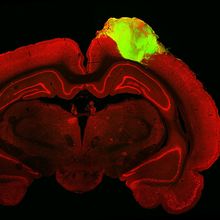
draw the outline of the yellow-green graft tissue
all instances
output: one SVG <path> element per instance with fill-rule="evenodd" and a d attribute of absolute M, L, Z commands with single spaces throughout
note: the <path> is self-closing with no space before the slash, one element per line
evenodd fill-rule
<path fill-rule="evenodd" d="M 152 54 L 159 53 L 163 53 L 167 51 L 162 44 L 157 41 L 158 36 L 154 32 L 150 26 L 138 18 L 133 18 L 123 17 L 118 19 L 114 18 L 110 18 L 105 24 L 103 29 L 97 32 L 97 37 L 101 37 L 101 36 L 105 35 L 111 38 L 116 42 L 118 49 L 120 53 L 123 58 L 135 61 L 140 62 L 144 59 L 149 59 Z"/>

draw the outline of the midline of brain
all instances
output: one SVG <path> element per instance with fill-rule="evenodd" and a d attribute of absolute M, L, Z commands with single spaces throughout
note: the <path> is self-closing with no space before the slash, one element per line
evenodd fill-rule
<path fill-rule="evenodd" d="M 86 63 L 77 43 L 70 39 L 60 38 L 49 40 L 19 48 L 14 51 L 0 55 L 0 205 L 16 205 L 21 202 L 32 181 L 41 177 L 55 175 L 57 182 L 67 190 L 74 192 L 85 192 L 95 189 L 101 182 L 104 175 L 124 181 L 127 187 L 131 189 L 135 199 L 143 208 L 154 208 L 161 204 L 168 213 L 181 213 L 190 209 L 194 206 L 200 197 L 204 184 L 203 177 L 200 172 L 207 169 L 217 160 L 219 153 L 219 118 L 217 109 L 213 100 L 203 87 L 189 67 L 170 53 L 157 41 L 157 37 L 147 24 L 136 18 L 126 18 L 114 19 L 110 18 L 106 23 L 104 27 L 91 42 L 86 55 L 87 59 Z M 124 38 L 128 40 L 126 47 Z"/>

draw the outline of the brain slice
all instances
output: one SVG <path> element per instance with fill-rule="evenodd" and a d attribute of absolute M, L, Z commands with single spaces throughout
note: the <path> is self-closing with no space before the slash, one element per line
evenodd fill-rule
<path fill-rule="evenodd" d="M 100 184 L 104 175 L 124 181 L 133 193 L 134 197 L 143 208 L 152 208 L 161 204 L 168 213 L 181 213 L 188 210 L 194 206 L 200 197 L 203 186 L 203 177 L 199 172 L 207 169 L 215 162 L 219 155 L 219 116 L 214 102 L 202 86 L 188 66 L 167 51 L 149 25 L 136 18 L 123 18 L 117 19 L 111 18 L 106 23 L 104 27 L 91 42 L 87 52 L 87 65 L 83 67 L 83 56 L 77 44 L 71 39 L 55 39 L 20 48 L 14 51 L 1 55 L 0 60 L 0 205 L 16 205 L 23 199 L 28 187 L 34 179 L 54 175 L 58 183 L 66 189 L 72 192 L 86 192 L 92 190 Z"/>

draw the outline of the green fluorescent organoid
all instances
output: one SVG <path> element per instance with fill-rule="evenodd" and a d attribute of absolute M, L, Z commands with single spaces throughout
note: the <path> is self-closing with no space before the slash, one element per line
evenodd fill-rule
<path fill-rule="evenodd" d="M 140 62 L 144 59 L 149 59 L 152 54 L 159 53 L 163 53 L 167 51 L 162 44 L 157 41 L 158 36 L 154 32 L 150 26 L 138 18 L 133 18 L 123 17 L 118 19 L 114 18 L 110 18 L 105 24 L 103 30 L 97 32 L 97 37 L 101 37 L 104 35 L 109 37 L 113 39 L 116 43 L 119 51 L 122 57 L 135 61 Z"/>

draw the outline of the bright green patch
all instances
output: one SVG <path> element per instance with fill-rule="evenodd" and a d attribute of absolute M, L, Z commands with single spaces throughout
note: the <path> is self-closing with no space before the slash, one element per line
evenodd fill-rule
<path fill-rule="evenodd" d="M 145 59 L 149 59 L 150 56 L 156 53 L 162 53 L 166 51 L 162 44 L 157 41 L 157 36 L 149 25 L 145 23 L 141 20 L 137 18 L 122 17 L 121 19 L 111 18 L 105 23 L 103 30 L 99 31 L 97 37 L 102 37 L 100 36 L 106 35 L 113 39 L 117 43 L 118 49 L 120 53 L 124 58 L 132 60 L 139 62 Z"/>

